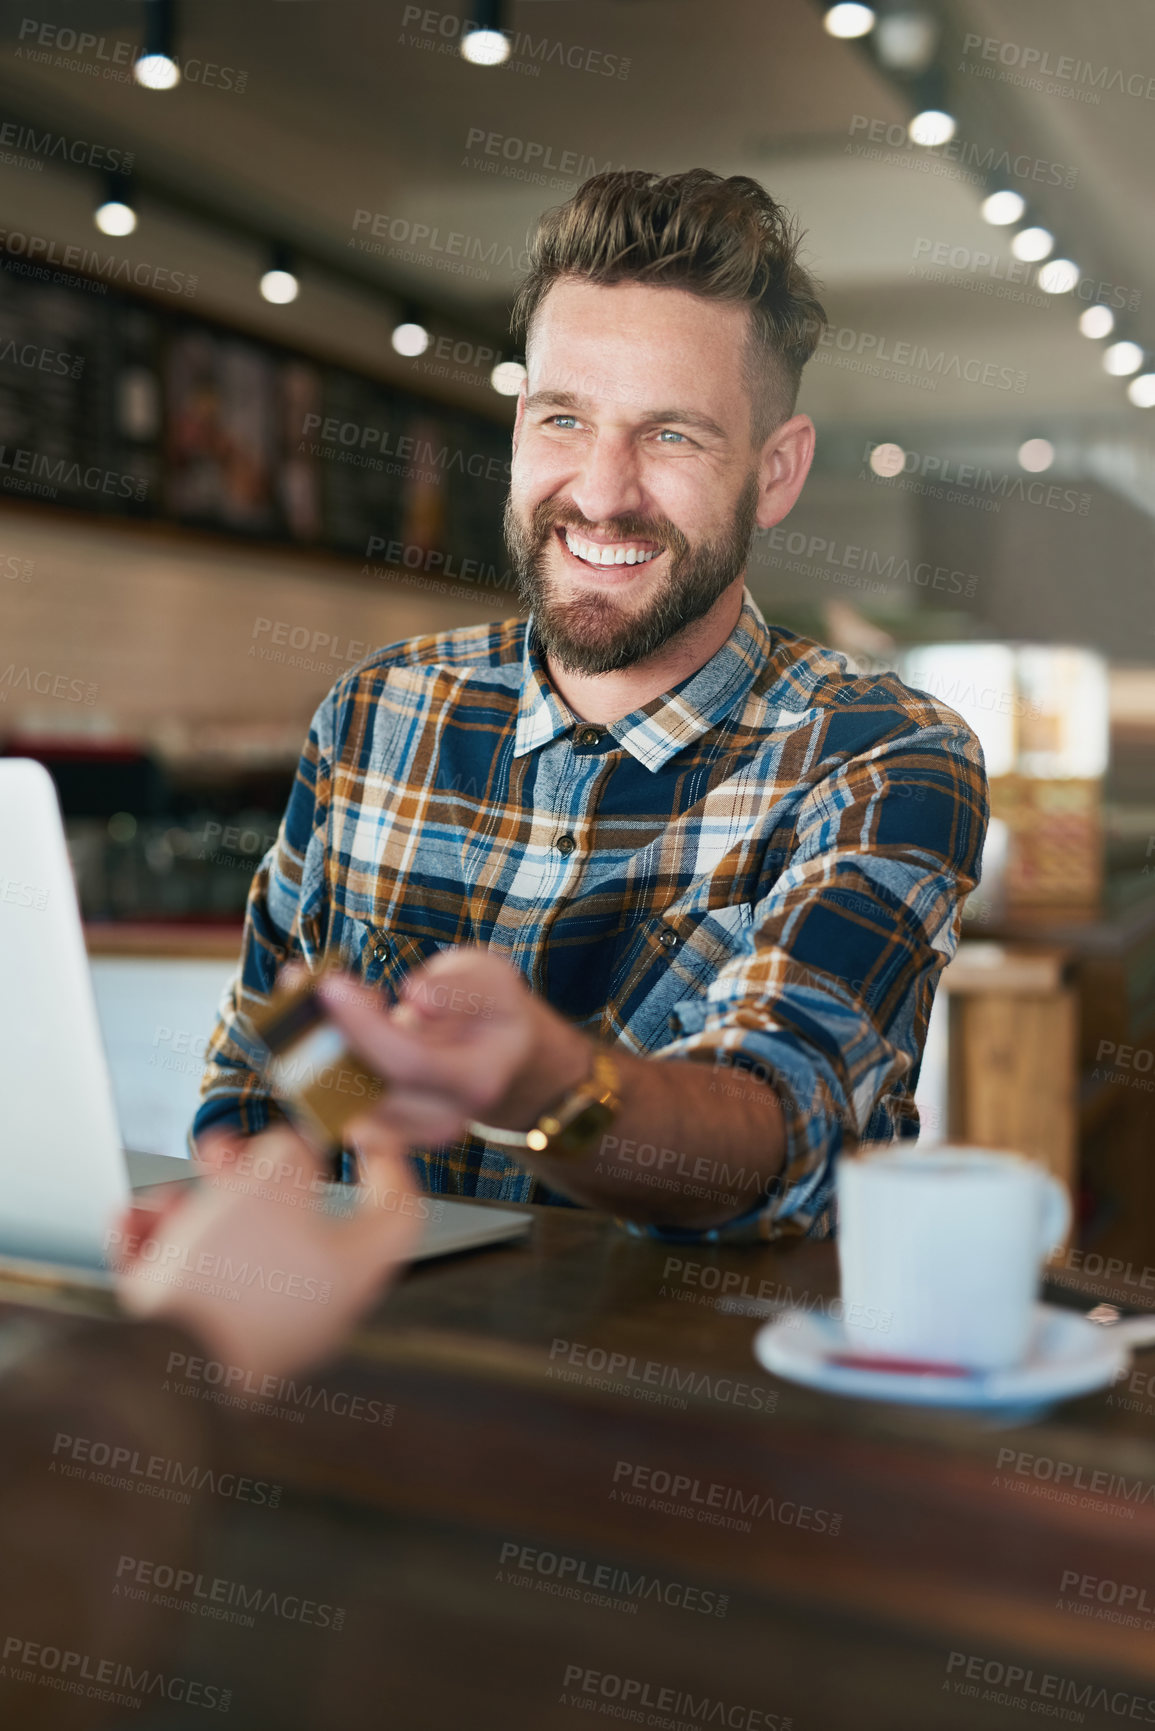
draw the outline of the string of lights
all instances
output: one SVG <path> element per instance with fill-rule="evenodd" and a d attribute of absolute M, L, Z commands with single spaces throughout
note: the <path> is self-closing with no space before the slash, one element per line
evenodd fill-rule
<path fill-rule="evenodd" d="M 912 100 L 915 110 L 906 128 L 913 145 L 929 149 L 941 148 L 955 137 L 959 125 L 949 106 L 944 63 L 940 56 L 940 22 L 928 11 L 902 0 L 886 5 L 842 0 L 822 4 L 824 30 L 835 39 L 859 42 L 877 64 Z M 1019 191 L 992 185 L 979 206 L 983 219 L 991 226 L 1014 229 L 1009 250 L 1019 262 L 1038 265 L 1034 280 L 1041 292 L 1056 296 L 1072 293 L 1083 280 L 1083 272 L 1071 256 L 1055 256 L 1057 241 L 1052 231 L 1036 219 Z M 1123 335 L 1106 346 L 1101 355 L 1102 369 L 1110 376 L 1128 380 L 1127 397 L 1138 408 L 1155 407 L 1155 359 L 1141 343 Z M 1116 317 L 1110 306 L 1097 301 L 1079 314 L 1079 333 L 1092 341 L 1102 341 L 1116 333 Z"/>
<path fill-rule="evenodd" d="M 133 63 L 133 78 L 142 88 L 156 92 L 172 91 L 181 83 L 178 0 L 143 0 L 142 50 Z M 92 218 L 99 231 L 113 238 L 136 233 L 141 219 L 134 178 L 128 173 L 103 173 L 100 178 Z M 509 55 L 509 38 L 503 34 L 501 0 L 484 0 L 470 9 L 477 15 L 461 33 L 460 51 L 465 61 L 478 66 L 498 66 Z M 298 301 L 302 284 L 295 251 L 282 242 L 269 242 L 257 285 L 260 295 L 269 305 L 282 306 Z M 408 359 L 422 356 L 433 342 L 426 311 L 412 300 L 402 304 L 390 339 L 395 352 Z M 525 376 L 525 367 L 519 359 L 501 359 L 490 372 L 490 385 L 498 395 L 517 396 Z"/>

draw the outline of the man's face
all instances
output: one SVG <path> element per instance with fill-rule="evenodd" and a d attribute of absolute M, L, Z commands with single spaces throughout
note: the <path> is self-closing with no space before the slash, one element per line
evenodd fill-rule
<path fill-rule="evenodd" d="M 564 280 L 551 288 L 539 310 L 529 350 L 526 395 L 519 407 L 505 528 L 523 602 L 532 609 L 545 647 L 562 666 L 577 673 L 602 674 L 645 661 L 696 619 L 702 618 L 744 571 L 758 501 L 757 454 L 751 444 L 751 402 L 743 365 L 749 317 L 746 307 L 702 299 L 685 291 L 630 283 L 607 287 Z"/>

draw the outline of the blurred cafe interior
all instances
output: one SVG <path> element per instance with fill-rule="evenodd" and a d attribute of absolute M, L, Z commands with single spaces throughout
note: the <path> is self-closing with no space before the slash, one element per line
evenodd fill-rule
<path fill-rule="evenodd" d="M 61 802 L 121 1131 L 130 1150 L 184 1156 L 217 1002 L 235 967 L 251 876 L 275 840 L 311 715 L 336 680 L 381 644 L 516 615 L 520 605 L 502 530 L 513 416 L 525 369 L 508 321 L 534 221 L 601 169 L 750 175 L 797 215 L 829 318 L 798 401 L 818 429 L 811 479 L 785 521 L 753 537 L 746 583 L 768 621 L 834 648 L 865 675 L 891 670 L 957 711 L 982 742 L 993 813 L 980 882 L 963 907 L 962 941 L 939 984 L 918 1088 L 923 1141 L 1024 1152 L 1068 1188 L 1078 1266 L 1133 1271 L 1138 1303 L 1155 1259 L 1155 233 L 1151 218 L 1155 21 L 1146 0 L 875 0 L 871 7 L 785 0 L 508 0 L 503 6 L 352 0 L 0 0 L 0 753 L 46 765 Z M 995 1652 L 997 1619 L 960 1610 L 965 1637 L 930 1644 L 938 1671 L 906 1700 L 879 1682 L 870 1725 L 988 1723 L 934 1693 L 946 1651 Z M 1080 1663 L 1108 1677 L 1144 1674 L 1131 1633 L 1072 1621 Z M 573 1646 L 585 1674 L 631 1676 L 629 1631 Z M 796 1707 L 795 1725 L 845 1724 L 815 1679 L 773 1697 Z M 797 1549 L 800 1602 L 848 1611 Z M 569 1724 L 555 1696 L 537 1709 L 510 1704 L 507 1725 Z M 426 1593 L 432 1554 L 407 1526 L 398 1542 Z M 759 1626 L 740 1605 L 726 1639 L 756 1651 Z M 889 1611 L 915 1627 L 917 1591 L 898 1586 Z M 927 1531 L 925 1580 L 954 1541 Z M 508 1478 L 496 1441 L 476 1471 Z M 520 1535 L 507 1481 L 498 1495 L 512 1538 Z M 1068 1636 L 1039 1628 L 1039 1652 L 1060 1652 Z M 867 1677 L 861 1629 L 844 1649 Z M 407 1696 L 406 1727 L 436 1722 Z M 619 1246 L 601 1276 L 626 1284 Z"/>

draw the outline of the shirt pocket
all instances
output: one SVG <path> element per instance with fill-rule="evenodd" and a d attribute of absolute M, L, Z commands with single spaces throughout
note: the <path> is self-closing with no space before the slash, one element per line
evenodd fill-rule
<path fill-rule="evenodd" d="M 341 949 L 347 966 L 359 974 L 365 984 L 377 987 L 392 1001 L 396 1001 L 401 985 L 408 974 L 419 968 L 443 947 L 434 939 L 405 930 L 404 922 L 392 922 L 388 928 L 361 920 L 350 920 L 347 924 L 347 938 Z"/>
<path fill-rule="evenodd" d="M 749 936 L 753 927 L 753 904 L 744 902 L 712 908 L 677 903 L 646 920 L 626 955 L 607 1002 L 607 1023 L 610 1015 L 623 1024 L 635 1049 L 653 1050 L 681 1032 L 676 1006 L 684 1001 L 704 999 L 717 976 L 733 960 L 749 951 Z"/>

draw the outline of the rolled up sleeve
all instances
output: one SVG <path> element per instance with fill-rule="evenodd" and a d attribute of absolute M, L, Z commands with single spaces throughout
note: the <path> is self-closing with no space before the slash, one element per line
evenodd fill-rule
<path fill-rule="evenodd" d="M 711 980 L 704 994 L 676 1004 L 673 1021 L 679 1036 L 653 1056 L 710 1062 L 723 1089 L 728 1071 L 752 1073 L 773 1087 L 785 1121 L 786 1153 L 781 1178 L 759 1205 L 726 1225 L 699 1235 L 707 1239 L 829 1234 L 835 1163 L 844 1143 L 918 1135 L 913 1095 L 937 979 L 958 946 L 962 901 L 977 882 L 988 815 L 986 782 L 979 742 L 955 714 L 927 701 L 931 719 L 832 769 L 799 803 L 794 847 L 782 872 L 755 907 L 738 951 Z"/>
<path fill-rule="evenodd" d="M 332 696 L 318 708 L 301 755 L 286 810 L 275 843 L 258 867 L 248 896 L 240 956 L 236 972 L 224 992 L 206 1056 L 199 1107 L 189 1133 L 193 1140 L 208 1128 L 225 1127 L 254 1135 L 282 1116 L 262 1072 L 264 1049 L 246 1028 L 246 1015 L 269 1000 L 279 969 L 292 958 L 316 967 L 325 947 L 328 913 L 325 873 L 331 777 Z"/>

